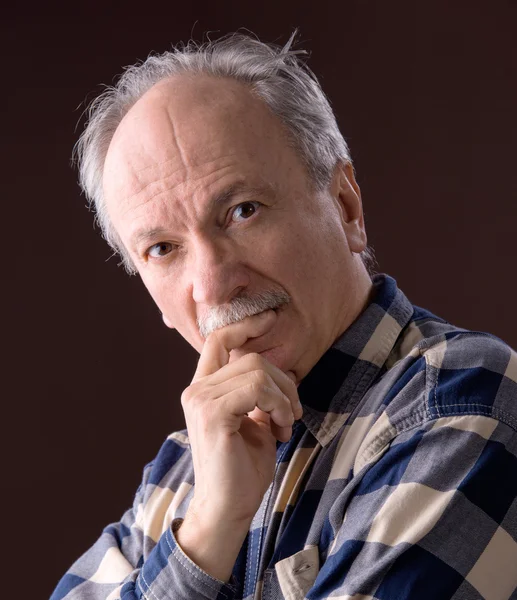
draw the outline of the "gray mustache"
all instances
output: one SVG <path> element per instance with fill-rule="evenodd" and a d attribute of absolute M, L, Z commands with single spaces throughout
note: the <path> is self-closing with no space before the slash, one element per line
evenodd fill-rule
<path fill-rule="evenodd" d="M 244 319 L 269 309 L 276 309 L 285 304 L 289 303 L 291 299 L 287 292 L 280 290 L 271 290 L 251 295 L 243 294 L 233 299 L 227 304 L 210 308 L 202 318 L 197 319 L 197 323 L 201 336 L 206 339 L 213 331 Z"/>

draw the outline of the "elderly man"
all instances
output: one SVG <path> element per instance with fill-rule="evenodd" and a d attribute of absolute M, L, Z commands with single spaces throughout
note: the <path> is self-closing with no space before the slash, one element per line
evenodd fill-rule
<path fill-rule="evenodd" d="M 177 330 L 201 354 L 194 377 L 181 399 L 188 429 L 171 434 L 145 472 L 132 506 L 64 576 L 51 598 L 110 600 L 257 599 L 495 599 L 517 598 L 517 355 L 494 336 L 458 328 L 410 303 L 388 275 L 370 276 L 361 197 L 347 147 L 317 80 L 288 45 L 282 49 L 239 34 L 202 46 L 184 46 L 127 69 L 117 85 L 95 101 L 78 149 L 82 187 L 94 204 L 103 233 L 130 272 L 138 273 L 161 311 L 166 325 Z"/>

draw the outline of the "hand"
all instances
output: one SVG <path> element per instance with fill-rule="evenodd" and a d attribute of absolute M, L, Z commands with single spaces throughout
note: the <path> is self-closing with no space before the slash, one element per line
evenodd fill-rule
<path fill-rule="evenodd" d="M 274 311 L 269 310 L 213 332 L 206 340 L 192 383 L 182 394 L 182 403 L 185 414 L 195 471 L 195 491 L 184 522 L 178 532 L 178 540 L 184 551 L 205 570 L 213 555 L 214 568 L 211 574 L 228 574 L 228 567 L 232 566 L 251 522 L 273 477 L 276 458 L 276 440 L 287 441 L 292 434 L 292 424 L 303 415 L 294 380 L 256 353 L 250 353 L 229 364 L 231 350 L 242 346 L 248 339 L 261 336 L 274 326 L 277 316 Z M 224 568 L 221 553 L 221 535 L 224 535 L 224 546 L 233 548 Z M 212 538 L 214 544 L 217 537 L 219 544 L 213 551 L 206 546 Z M 192 554 L 198 555 L 205 564 L 204 568 Z M 200 554 L 198 545 L 200 541 L 203 547 Z M 229 543 L 232 536 L 236 543 Z"/>
<path fill-rule="evenodd" d="M 301 417 L 302 411 L 296 387 L 292 379 L 258 354 L 250 353 L 229 364 L 230 351 L 243 345 L 247 340 L 264 334 L 273 327 L 277 317 L 275 311 L 269 310 L 213 332 L 206 341 L 192 383 L 181 396 L 193 455 L 196 482 L 194 506 L 203 506 L 204 512 L 208 510 L 213 517 L 236 521 L 251 520 L 272 480 L 276 455 L 276 440 L 286 441 L 291 437 L 294 420 Z"/>

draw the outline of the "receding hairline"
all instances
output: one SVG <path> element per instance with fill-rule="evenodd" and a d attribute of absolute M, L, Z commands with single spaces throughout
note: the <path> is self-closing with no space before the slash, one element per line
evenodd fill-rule
<path fill-rule="evenodd" d="M 181 74 L 226 77 L 251 87 L 253 94 L 259 97 L 286 126 L 293 146 L 306 165 L 313 185 L 319 190 L 328 185 L 332 172 L 338 161 L 352 163 L 348 146 L 339 128 L 332 108 L 315 75 L 305 63 L 306 50 L 292 48 L 298 31 L 294 31 L 285 45 L 261 42 L 256 36 L 236 32 L 204 43 L 191 42 L 174 45 L 171 50 L 161 53 L 151 53 L 145 60 L 126 67 L 113 86 L 107 86 L 104 92 L 92 101 L 87 110 L 88 118 L 84 130 L 74 148 L 74 157 L 78 165 L 80 184 L 96 214 L 96 220 L 106 241 L 122 258 L 122 262 L 130 274 L 136 272 L 109 220 L 105 204 L 100 177 L 108 145 L 115 130 L 130 109 L 150 88 L 173 75 Z"/>
<path fill-rule="evenodd" d="M 214 101 L 203 101 L 206 97 L 203 93 L 203 82 L 209 82 L 222 91 L 230 102 L 229 109 L 242 107 L 243 114 L 247 109 L 246 103 L 250 102 L 270 118 L 276 124 L 284 139 L 292 143 L 292 136 L 288 128 L 278 114 L 274 112 L 262 96 L 258 93 L 252 84 L 227 75 L 220 75 L 202 72 L 198 73 L 185 71 L 173 74 L 157 82 L 142 95 L 127 111 L 122 117 L 113 132 L 105 154 L 105 160 L 109 152 L 109 148 L 121 130 L 122 126 L 130 119 L 134 119 L 145 103 L 148 103 L 153 96 L 158 95 L 163 100 L 162 107 L 167 108 L 175 97 L 174 93 L 167 94 L 159 93 L 162 88 L 169 88 L 173 93 L 178 80 L 187 79 L 192 85 L 188 87 L 192 90 L 191 98 L 195 96 L 200 110 L 203 111 L 214 106 Z M 216 106 L 221 106 L 223 102 L 218 102 Z M 185 91 L 183 88 L 176 97 Z"/>
<path fill-rule="evenodd" d="M 191 118 L 191 107 L 201 115 L 205 114 L 206 104 L 202 100 L 200 106 L 180 101 L 180 111 L 179 116 L 167 108 L 174 102 L 174 79 L 183 78 L 182 72 L 159 82 L 145 93 L 123 117 L 114 132 L 105 155 L 102 173 L 103 181 L 108 173 L 117 173 L 120 168 L 119 160 L 125 163 L 127 159 L 125 144 L 134 140 L 138 145 L 140 127 L 146 123 L 146 119 L 164 118 L 164 127 L 169 121 L 172 136 L 175 137 L 182 124 Z M 229 95 L 229 103 L 226 107 L 224 100 L 218 104 L 224 119 L 235 109 L 235 118 L 243 116 L 240 132 L 246 138 L 257 136 L 257 142 L 262 138 L 265 143 L 279 142 L 299 165 L 305 176 L 307 186 L 313 184 L 306 166 L 299 153 L 293 145 L 286 126 L 261 97 L 256 95 L 248 84 L 228 77 L 221 77 L 196 73 L 187 75 L 194 84 L 188 97 L 203 98 L 204 90 L 196 85 L 195 80 L 210 79 L 217 82 L 217 87 L 223 89 L 232 88 L 238 93 Z M 148 164 L 143 158 L 141 165 L 133 171 L 137 178 L 147 170 L 161 168 L 178 158 L 167 156 L 167 148 L 178 149 L 181 161 L 189 167 L 196 165 L 187 154 L 183 154 L 176 140 L 171 138 L 170 144 L 158 138 L 156 143 L 159 151 L 163 153 L 163 160 L 155 161 L 151 152 Z M 117 189 L 124 201 L 142 193 L 148 186 L 155 183 L 151 182 L 135 191 Z M 152 95 L 156 93 L 155 88 L 161 87 L 167 89 L 172 84 L 171 93 L 159 94 L 158 104 L 154 105 Z M 252 191 L 265 190 L 267 186 L 265 181 L 259 184 L 255 181 L 248 186 Z M 255 126 L 262 114 L 266 120 L 259 127 Z M 241 187 L 238 181 L 230 185 L 231 189 Z M 250 120 L 250 109 L 259 111 Z M 120 156 L 112 163 L 113 155 Z M 216 122 L 219 117 L 215 111 Z M 256 148 L 252 143 L 250 149 Z M 230 121 L 230 132 L 233 125 Z"/>

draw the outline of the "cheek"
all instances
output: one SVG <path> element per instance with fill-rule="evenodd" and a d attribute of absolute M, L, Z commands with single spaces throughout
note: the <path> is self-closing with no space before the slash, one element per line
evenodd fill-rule
<path fill-rule="evenodd" d="M 296 296 L 299 303 L 311 312 L 321 310 L 321 297 L 329 297 L 343 276 L 343 271 L 347 269 L 348 260 L 347 243 L 343 231 L 334 223 L 330 224 L 326 223 L 322 224 L 314 220 L 307 227 L 285 237 L 281 243 L 285 246 L 282 250 L 283 278 L 292 285 L 288 291 Z"/>
<path fill-rule="evenodd" d="M 318 275 L 325 268 L 329 253 L 327 232 L 322 232 L 314 222 L 300 222 L 284 228 L 281 233 L 269 240 L 267 251 L 267 256 L 262 257 L 265 268 L 271 267 L 289 276 L 306 281 Z"/>
<path fill-rule="evenodd" d="M 258 239 L 253 239 L 248 245 L 255 262 L 259 262 L 266 267 L 270 265 L 280 266 L 293 265 L 311 255 L 311 250 L 312 242 L 311 223 L 299 217 L 296 219 L 291 219 L 279 222 L 262 233 Z"/>

